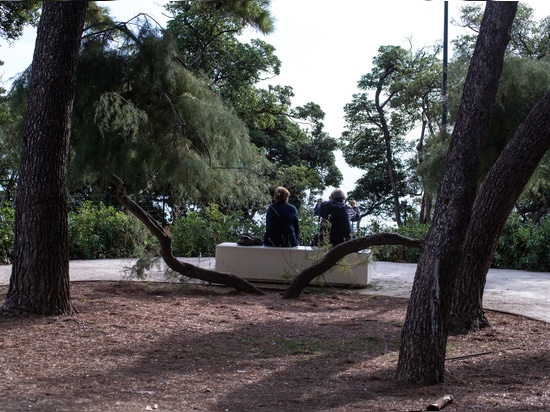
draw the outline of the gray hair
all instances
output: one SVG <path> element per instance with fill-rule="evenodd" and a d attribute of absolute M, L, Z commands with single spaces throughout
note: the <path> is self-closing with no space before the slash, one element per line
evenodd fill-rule
<path fill-rule="evenodd" d="M 331 194 L 331 199 L 337 201 L 344 201 L 346 198 L 346 194 L 343 190 L 339 189 L 335 189 Z"/>

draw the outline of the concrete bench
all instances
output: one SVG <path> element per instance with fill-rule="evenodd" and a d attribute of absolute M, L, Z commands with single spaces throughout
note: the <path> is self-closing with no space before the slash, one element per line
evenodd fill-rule
<path fill-rule="evenodd" d="M 305 246 L 290 248 L 259 246 L 240 246 L 235 243 L 226 242 L 216 246 L 215 260 L 216 264 L 216 270 L 222 272 L 228 272 L 247 280 L 255 282 L 276 283 L 290 283 L 297 274 L 321 259 L 326 252 L 322 249 Z M 370 281 L 370 277 L 368 269 L 370 250 L 366 250 L 358 253 L 354 253 L 347 256 L 331 269 L 315 279 L 311 284 L 320 285 L 327 285 L 353 287 L 366 287 Z"/>

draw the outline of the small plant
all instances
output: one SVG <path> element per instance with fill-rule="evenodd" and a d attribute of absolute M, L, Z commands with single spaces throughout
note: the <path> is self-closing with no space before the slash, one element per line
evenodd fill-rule
<path fill-rule="evenodd" d="M 13 251 L 13 245 L 15 236 L 14 232 L 15 218 L 15 210 L 11 206 L 7 205 L 0 209 L 0 264 L 11 264 L 11 258 Z"/>

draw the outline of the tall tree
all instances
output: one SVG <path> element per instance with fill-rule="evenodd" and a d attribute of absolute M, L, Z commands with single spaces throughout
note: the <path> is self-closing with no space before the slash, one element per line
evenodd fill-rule
<path fill-rule="evenodd" d="M 324 114 L 318 105 L 311 103 L 296 108 L 292 107 L 293 89 L 288 86 L 275 86 L 263 89 L 256 86 L 260 81 L 277 76 L 280 71 L 281 62 L 275 54 L 275 48 L 262 40 L 253 39 L 248 43 L 241 41 L 244 28 L 251 27 L 265 34 L 273 30 L 272 20 L 268 18 L 268 0 L 240 0 L 232 2 L 250 11 L 247 19 L 231 11 L 231 2 L 223 3 L 187 1 L 170 3 L 167 9 L 175 16 L 168 23 L 167 30 L 174 38 L 179 50 L 179 58 L 192 73 L 203 80 L 236 110 L 240 118 L 244 120 L 249 131 L 252 142 L 264 151 L 268 159 L 275 164 L 275 171 L 271 174 L 272 186 L 284 185 L 290 189 L 293 203 L 297 205 L 303 202 L 308 193 L 320 193 L 329 185 L 339 185 L 343 177 L 336 166 L 334 153 L 338 142 L 323 131 Z"/>
<path fill-rule="evenodd" d="M 140 219 L 159 241 L 162 256 L 169 267 L 185 276 L 233 286 L 242 291 L 261 292 L 242 279 L 180 262 L 172 255 L 170 234 L 138 203 L 139 196 L 153 192 L 170 193 L 180 204 L 203 205 L 210 203 L 222 203 L 233 209 L 266 195 L 265 174 L 270 165 L 250 141 L 245 125 L 231 108 L 201 80 L 197 78 L 181 64 L 171 38 L 162 36 L 150 26 L 142 25 L 136 34 L 126 26 L 120 28 L 125 34 L 122 46 L 113 47 L 111 31 L 87 37 L 83 45 L 78 80 L 78 92 L 75 102 L 71 164 L 72 183 L 110 185 L 115 188 L 118 199 L 128 211 Z"/>
<path fill-rule="evenodd" d="M 545 107 L 541 98 L 545 96 L 550 87 L 550 66 L 547 62 L 524 58 L 509 58 L 505 62 L 490 128 L 490 137 L 484 153 L 484 164 L 492 168 L 488 173 L 482 170 L 482 174 L 485 178 L 475 202 L 472 219 L 464 246 L 464 256 L 461 262 L 458 284 L 454 289 L 450 328 L 453 333 L 462 333 L 491 325 L 485 316 L 482 305 L 486 276 L 507 217 L 523 191 L 523 203 L 543 204 L 543 208 L 533 207 L 534 211 L 545 211 L 544 205 L 547 201 L 548 179 L 535 179 L 529 184 L 525 185 L 534 172 L 532 167 L 537 166 L 537 176 L 545 175 L 548 163 L 539 163 L 548 149 L 545 132 L 547 113 L 542 112 Z M 528 125 L 535 119 L 537 125 Z M 506 159 L 507 166 L 501 166 Z M 514 151 L 518 152 L 514 155 L 510 155 Z M 506 148 L 499 147 L 507 144 Z"/>
<path fill-rule="evenodd" d="M 369 172 L 359 180 L 353 195 L 357 200 L 369 200 L 371 210 L 391 209 L 394 218 L 398 226 L 402 225 L 401 212 L 401 198 L 409 194 L 419 193 L 417 182 L 408 179 L 409 175 L 408 170 L 411 166 L 410 159 L 413 155 L 412 145 L 405 142 L 405 137 L 419 124 L 423 125 L 418 146 L 421 150 L 426 135 L 435 133 L 434 111 L 439 101 L 440 75 L 440 63 L 436 57 L 437 49 L 431 53 L 424 49 L 414 52 L 395 46 L 384 46 L 379 49 L 379 54 L 373 60 L 373 68 L 371 72 L 363 76 L 358 83 L 358 87 L 362 92 L 353 96 L 353 101 L 345 106 L 346 131 L 342 135 L 344 156 L 349 164 Z"/>
<path fill-rule="evenodd" d="M 73 308 L 70 299 L 67 221 L 68 217 L 66 179 L 72 108 L 75 90 L 79 49 L 88 2 L 44 2 L 38 30 L 32 65 L 32 77 L 29 89 L 28 105 L 20 167 L 20 180 L 17 194 L 15 238 L 13 263 L 9 289 L 3 305 L 5 311 L 27 311 L 39 314 L 55 315 L 73 313 Z"/>
<path fill-rule="evenodd" d="M 510 30 L 517 8 L 517 2 L 487 2 L 476 45 L 466 80 L 461 104 L 453 132 L 441 183 L 439 187 L 434 217 L 417 269 L 402 333 L 397 372 L 398 380 L 417 383 L 434 384 L 444 381 L 444 369 L 452 288 L 456 282 L 463 244 L 470 219 L 476 192 L 481 153 L 488 130 L 491 110 L 497 90 Z"/>
<path fill-rule="evenodd" d="M 461 333 L 482 328 L 490 324 L 483 311 L 482 300 L 486 277 L 506 221 L 523 189 L 544 155 L 550 147 L 550 91 L 535 105 L 504 150 L 487 175 L 481 187 L 473 207 L 472 219 L 468 228 L 463 254 L 459 267 L 459 274 L 456 285 L 453 289 L 450 328 L 453 333 Z"/>
<path fill-rule="evenodd" d="M 507 56 L 517 56 L 524 57 L 536 60 L 546 60 L 550 52 L 550 16 L 545 17 L 538 21 L 534 21 L 534 10 L 529 3 L 519 2 L 518 9 L 515 19 L 510 32 L 510 40 L 506 52 Z M 454 59 L 460 59 L 463 63 L 467 63 L 466 56 L 471 56 L 473 50 L 475 45 L 476 36 L 479 32 L 483 14 L 483 7 L 479 4 L 470 4 L 465 6 L 461 7 L 459 17 L 453 22 L 462 27 L 467 28 L 473 32 L 459 37 L 453 40 L 456 55 Z"/>

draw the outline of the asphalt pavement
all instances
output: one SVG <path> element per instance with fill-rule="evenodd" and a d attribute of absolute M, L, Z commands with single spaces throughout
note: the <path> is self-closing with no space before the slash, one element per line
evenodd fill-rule
<path fill-rule="evenodd" d="M 492 269 L 488 273 L 484 296 L 484 308 L 520 315 L 550 323 L 550 273 L 544 272 L 531 272 L 514 270 Z M 358 290 L 359 293 L 409 298 L 417 264 L 409 264 L 385 262 L 374 262 L 368 267 L 371 274 L 371 285 L 367 288 Z M 124 278 L 127 269 L 134 265 L 135 259 L 102 259 L 98 260 L 74 260 L 70 262 L 70 281 L 109 280 L 120 280 Z M 181 258 L 182 260 L 192 264 L 211 269 L 215 269 L 215 258 Z M 11 273 L 11 265 L 0 265 L 0 285 L 8 285 Z M 148 276 L 148 280 L 163 280 L 163 266 L 152 269 Z"/>

